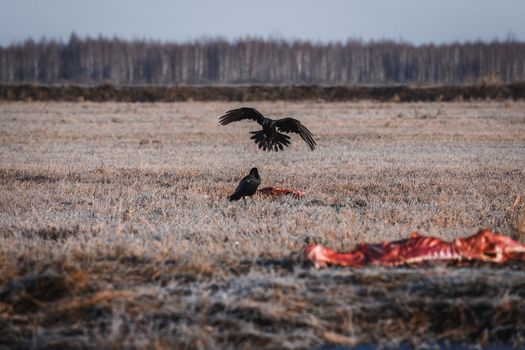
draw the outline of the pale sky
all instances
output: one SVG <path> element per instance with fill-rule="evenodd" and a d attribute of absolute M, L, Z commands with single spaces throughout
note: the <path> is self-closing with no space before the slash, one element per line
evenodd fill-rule
<path fill-rule="evenodd" d="M 367 40 L 400 39 L 418 44 L 433 42 L 437 43 L 463 41 L 505 39 L 510 35 L 521 41 L 525 41 L 525 0 L 345 0 L 191 0 L 187 1 L 149 0 L 0 0 L 0 45 L 4 46 L 30 38 L 39 39 L 43 37 L 67 40 L 73 31 L 82 37 L 115 36 L 125 39 L 135 38 L 182 42 L 196 39 L 220 37 L 232 40 L 249 36 L 286 39 L 305 39 L 315 41 L 345 41 L 350 38 Z"/>

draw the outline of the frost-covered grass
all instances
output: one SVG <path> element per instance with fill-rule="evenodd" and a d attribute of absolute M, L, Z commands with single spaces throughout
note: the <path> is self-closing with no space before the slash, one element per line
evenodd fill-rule
<path fill-rule="evenodd" d="M 431 340 L 523 342 L 525 305 L 518 296 L 525 294 L 522 270 L 468 267 L 464 270 L 432 269 L 333 270 L 315 271 L 302 267 L 298 257 L 307 237 L 339 250 L 347 250 L 356 242 L 400 239 L 415 230 L 447 239 L 476 232 L 481 227 L 493 228 L 518 239 L 525 240 L 525 102 L 417 103 L 328 103 L 305 101 L 289 102 L 134 104 L 100 103 L 2 103 L 0 111 L 0 345 L 18 343 L 25 347 L 58 344 L 100 347 L 304 347 L 386 341 L 422 341 L 424 333 Z M 263 153 L 250 141 L 248 132 L 259 127 L 249 121 L 219 127 L 218 118 L 227 110 L 243 105 L 253 106 L 269 116 L 292 116 L 301 120 L 315 135 L 319 147 L 312 153 L 296 134 L 289 149 L 278 153 Z M 226 197 L 253 165 L 259 168 L 263 185 L 282 186 L 306 191 L 304 199 L 255 197 L 253 201 L 228 203 Z M 441 297 L 468 309 L 425 304 L 424 295 L 403 299 L 423 274 L 426 283 L 422 290 L 438 294 L 452 285 L 480 298 L 485 310 L 470 309 L 465 295 Z M 377 321 L 378 311 L 368 304 L 381 298 L 384 308 L 399 302 L 386 325 Z M 453 318 L 467 311 L 466 319 L 449 325 L 419 311 L 427 309 Z M 510 306 L 514 311 L 503 321 L 495 316 Z M 465 274 L 463 287 L 456 285 L 462 270 Z M 511 277 L 500 281 L 501 270 Z M 486 290 L 479 292 L 480 281 L 486 284 Z"/>

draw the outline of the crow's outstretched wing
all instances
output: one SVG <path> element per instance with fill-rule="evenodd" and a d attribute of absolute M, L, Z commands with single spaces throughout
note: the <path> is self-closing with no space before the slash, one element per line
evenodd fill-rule
<path fill-rule="evenodd" d="M 310 131 L 303 125 L 302 125 L 300 121 L 292 118 L 284 118 L 275 121 L 275 124 L 279 131 L 289 133 L 291 132 L 298 133 L 301 137 L 308 145 L 312 151 L 315 149 L 316 143 Z"/>
<path fill-rule="evenodd" d="M 220 125 L 226 125 L 232 122 L 243 120 L 253 120 L 262 125 L 266 118 L 258 111 L 254 108 L 242 107 L 243 108 L 234 109 L 229 111 L 219 119 Z"/>

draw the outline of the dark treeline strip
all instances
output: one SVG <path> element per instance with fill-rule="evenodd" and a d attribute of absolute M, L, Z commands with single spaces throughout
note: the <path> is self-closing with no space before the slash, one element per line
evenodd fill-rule
<path fill-rule="evenodd" d="M 372 42 L 350 41 L 343 43 L 313 43 L 305 41 L 295 41 L 248 39 L 231 42 L 220 39 L 179 44 L 148 41 L 127 41 L 116 39 L 82 39 L 73 34 L 66 43 L 51 40 L 31 41 L 0 48 L 0 84 L 80 84 L 95 85 L 103 82 L 123 86 L 145 85 L 244 84 L 314 84 L 337 85 L 448 84 L 475 84 L 485 82 L 508 83 L 525 80 L 525 43 L 513 41 L 475 42 L 415 46 L 411 44 L 390 41 Z"/>
<path fill-rule="evenodd" d="M 7 101 L 92 101 L 99 102 L 108 101 L 131 102 L 159 102 L 196 101 L 229 101 L 296 100 L 349 101 L 366 99 L 382 101 L 407 102 L 416 101 L 442 101 L 483 100 L 492 99 L 501 100 L 506 99 L 521 100 L 525 99 L 525 81 L 521 83 L 461 86 L 414 87 L 401 86 L 381 87 L 346 86 L 291 85 L 283 86 L 260 85 L 256 86 L 204 86 L 200 87 L 190 86 L 166 87 L 160 86 L 122 87 L 106 84 L 98 86 L 69 86 L 7 85 L 0 85 L 0 100 Z"/>

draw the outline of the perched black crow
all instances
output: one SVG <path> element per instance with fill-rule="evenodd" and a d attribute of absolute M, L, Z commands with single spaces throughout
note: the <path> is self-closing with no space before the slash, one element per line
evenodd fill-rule
<path fill-rule="evenodd" d="M 258 146 L 264 150 L 273 151 L 278 151 L 283 149 L 290 144 L 290 137 L 281 132 L 288 133 L 293 132 L 298 133 L 307 144 L 312 151 L 315 149 L 316 143 L 311 133 L 306 127 L 302 125 L 300 121 L 292 118 L 284 118 L 276 120 L 264 117 L 260 112 L 253 108 L 243 107 L 237 109 L 231 110 L 219 119 L 221 125 L 226 125 L 232 122 L 251 119 L 262 125 L 263 129 L 259 131 L 255 131 L 249 132 L 254 135 L 250 137 Z"/>
<path fill-rule="evenodd" d="M 251 196 L 255 194 L 257 189 L 261 182 L 260 175 L 259 177 L 258 169 L 254 167 L 250 171 L 249 175 L 246 176 L 241 180 L 234 193 L 227 197 L 230 201 L 234 201 L 238 200 L 242 197 L 246 204 L 245 196 Z"/>

